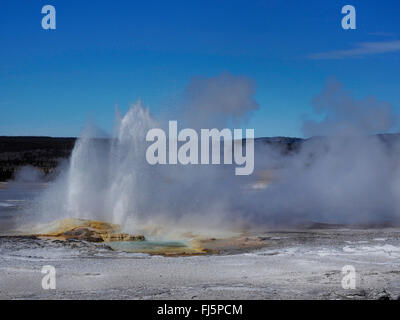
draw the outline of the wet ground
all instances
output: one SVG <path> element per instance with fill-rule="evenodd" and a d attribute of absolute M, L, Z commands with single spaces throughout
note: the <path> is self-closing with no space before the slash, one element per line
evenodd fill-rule
<path fill-rule="evenodd" d="M 141 253 L 137 250 L 126 250 L 124 243 L 91 243 L 77 240 L 61 241 L 22 236 L 0 236 L 0 299 L 400 299 L 400 228 L 353 229 L 337 228 L 333 229 L 262 231 L 252 234 L 248 234 L 244 240 L 256 245 L 238 247 L 234 240 L 228 246 L 225 240 L 207 239 L 209 248 L 219 248 L 218 254 L 169 257 Z M 8 227 L 3 221 L 15 221 L 6 218 L 19 213 L 23 203 L 29 202 L 34 193 L 7 193 L 3 187 L 0 191 L 0 203 L 12 205 L 3 205 L 0 209 L 2 228 Z M 56 290 L 46 290 L 42 288 L 42 269 L 46 264 L 56 268 Z M 348 264 L 355 268 L 356 281 L 354 289 L 343 289 L 342 284 L 342 268 Z M 185 245 L 181 243 L 165 244 L 146 242 L 136 246 Z"/>
<path fill-rule="evenodd" d="M 223 254 L 180 257 L 171 257 L 116 251 L 105 244 L 96 244 L 78 241 L 57 241 L 26 238 L 0 238 L 0 298 L 5 299 L 270 299 L 398 299 L 400 295 L 400 230 L 393 229 L 383 230 L 318 230 L 303 232 L 275 232 L 262 235 L 266 247 L 245 252 L 227 252 Z M 53 265 L 56 269 L 56 290 L 44 290 L 41 285 L 42 277 L 41 270 L 44 265 Z M 356 289 L 342 289 L 342 268 L 346 265 L 353 265 L 356 271 Z"/>

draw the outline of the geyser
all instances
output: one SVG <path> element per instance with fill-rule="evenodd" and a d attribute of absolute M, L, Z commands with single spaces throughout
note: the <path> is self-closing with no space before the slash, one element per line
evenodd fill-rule
<path fill-rule="evenodd" d="M 87 130 L 76 144 L 68 168 L 41 198 L 39 210 L 47 222 L 68 217 L 101 220 L 119 224 L 128 233 L 172 238 L 189 237 L 198 234 L 214 236 L 251 228 L 263 228 L 278 225 L 290 226 L 312 222 L 360 224 L 398 222 L 400 215 L 400 163 L 398 159 L 400 144 L 395 135 L 389 144 L 386 138 L 374 135 L 376 130 L 385 131 L 392 129 L 394 124 L 388 117 L 393 111 L 390 106 L 375 99 L 356 100 L 338 87 L 329 85 L 314 102 L 319 111 L 326 111 L 326 117 L 320 122 L 305 121 L 305 128 L 315 133 L 329 132 L 330 136 L 304 140 L 295 150 L 290 151 L 260 142 L 255 144 L 255 165 L 254 174 L 249 176 L 235 176 L 233 164 L 199 166 L 181 165 L 153 166 L 147 163 L 145 155 L 149 144 L 145 138 L 150 129 L 167 127 L 163 121 L 156 121 L 140 103 L 134 106 L 123 116 L 118 119 L 115 134 L 111 139 L 97 139 Z M 195 124 L 202 128 L 207 128 L 206 124 L 202 125 L 195 120 L 194 113 L 200 119 L 223 119 L 214 128 L 225 128 L 233 115 L 236 122 L 239 114 L 244 118 L 254 109 L 253 88 L 244 79 L 224 74 L 211 80 L 203 79 L 193 82 L 190 87 L 190 118 L 184 111 L 180 120 L 185 127 Z M 266 171 L 273 176 L 267 187 L 256 188 Z M 202 107 L 202 103 L 208 103 L 211 96 L 224 107 Z M 234 101 L 233 114 L 229 113 L 228 102 Z M 244 90 L 236 90 L 243 83 Z M 214 108 L 219 117 L 213 117 Z M 235 91 L 240 95 L 234 100 Z M 220 84 L 223 88 L 217 91 Z"/>
<path fill-rule="evenodd" d="M 223 206 L 230 202 L 223 199 L 229 195 L 228 190 L 217 190 L 223 175 L 227 175 L 228 167 L 219 169 L 212 165 L 200 168 L 195 168 L 178 164 L 177 166 L 153 166 L 147 163 L 145 156 L 147 145 L 145 134 L 152 128 L 158 127 L 148 111 L 138 104 L 130 109 L 118 122 L 116 136 L 111 139 L 97 139 L 90 136 L 90 130 L 79 139 L 73 151 L 68 169 L 54 184 L 43 197 L 40 210 L 48 214 L 45 220 L 53 220 L 70 217 L 108 221 L 122 225 L 124 229 L 134 233 L 156 233 L 161 226 L 170 226 L 175 230 L 180 227 L 187 231 L 186 227 L 196 226 L 199 230 L 206 229 L 210 221 L 215 225 L 227 210 Z"/>

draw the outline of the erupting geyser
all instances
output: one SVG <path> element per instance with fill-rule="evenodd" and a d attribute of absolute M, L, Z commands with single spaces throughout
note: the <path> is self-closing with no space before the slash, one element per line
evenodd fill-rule
<path fill-rule="evenodd" d="M 288 153 L 281 148 L 260 142 L 255 144 L 255 170 L 252 176 L 235 176 L 233 165 L 151 165 L 146 162 L 146 134 L 151 128 L 166 128 L 165 121 L 156 121 L 140 103 L 134 106 L 122 117 L 117 120 L 116 135 L 108 139 L 96 138 L 88 129 L 76 144 L 68 167 L 65 171 L 41 198 L 39 211 L 47 222 L 69 217 L 100 220 L 120 224 L 124 231 L 134 234 L 148 234 L 175 237 L 204 233 L 208 235 L 246 228 L 262 228 L 277 225 L 296 225 L 310 222 L 363 224 L 387 222 L 391 223 L 399 220 L 400 210 L 398 198 L 400 186 L 399 138 L 373 135 L 376 130 L 387 131 L 393 127 L 391 107 L 375 99 L 355 100 L 339 87 L 328 86 L 316 100 L 316 105 L 328 114 L 320 123 L 306 122 L 304 127 L 315 130 L 328 130 L 331 136 L 304 140 L 297 150 Z M 257 108 L 253 101 L 254 90 L 247 79 L 236 78 L 228 74 L 223 74 L 210 80 L 198 79 L 189 86 L 189 108 L 191 117 L 182 111 L 182 127 L 207 128 L 207 117 L 221 120 L 213 127 L 218 128 L 227 127 L 230 120 L 237 121 L 239 116 L 246 118 L 248 113 Z M 274 177 L 268 186 L 260 188 L 260 176 L 267 171 Z M 205 119 L 204 126 L 197 123 L 196 118 Z M 238 90 L 242 82 L 246 84 L 243 90 Z M 201 108 L 201 103 L 214 107 Z M 229 114 L 229 105 L 233 105 L 233 112 Z M 217 90 L 221 82 L 223 90 Z M 230 91 L 228 83 L 233 83 Z"/>
<path fill-rule="evenodd" d="M 201 168 L 187 167 L 183 165 L 152 166 L 146 162 L 145 153 L 149 144 L 145 139 L 147 131 L 156 126 L 156 121 L 151 118 L 149 110 L 145 109 L 138 103 L 129 110 L 126 115 L 117 121 L 116 136 L 110 139 L 104 139 L 93 137 L 89 128 L 78 141 L 73 151 L 68 168 L 42 198 L 40 211 L 51 215 L 51 219 L 60 219 L 69 217 L 101 220 L 119 224 L 126 230 L 133 232 L 156 232 L 162 226 L 168 226 L 175 231 L 181 227 L 185 232 L 195 226 L 199 231 L 213 225 L 222 218 L 222 213 L 226 212 L 224 197 L 230 196 L 228 190 L 220 189 L 221 179 L 229 180 L 229 168 L 217 168 L 213 165 Z"/>

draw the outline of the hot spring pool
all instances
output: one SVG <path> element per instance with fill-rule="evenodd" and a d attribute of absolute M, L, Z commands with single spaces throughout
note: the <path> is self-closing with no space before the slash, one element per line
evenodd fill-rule
<path fill-rule="evenodd" d="M 190 246 L 190 243 L 186 241 L 165 241 L 147 240 L 142 241 L 119 241 L 111 242 L 107 243 L 113 250 L 126 252 L 137 253 L 162 254 L 160 255 L 175 255 L 196 254 L 201 253 L 201 251 Z"/>

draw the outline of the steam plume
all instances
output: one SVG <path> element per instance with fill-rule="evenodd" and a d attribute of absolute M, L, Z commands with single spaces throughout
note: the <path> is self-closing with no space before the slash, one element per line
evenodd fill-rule
<path fill-rule="evenodd" d="M 117 121 L 116 136 L 112 139 L 94 139 L 84 136 L 78 141 L 73 152 L 68 170 L 62 175 L 42 198 L 40 211 L 47 214 L 46 219 L 69 217 L 100 219 L 121 224 L 130 231 L 140 231 L 147 226 L 162 226 L 167 230 L 182 229 L 188 231 L 210 230 L 219 231 L 224 228 L 255 227 L 268 227 L 276 224 L 289 225 L 313 221 L 335 223 L 364 223 L 400 220 L 400 169 L 398 157 L 400 146 L 396 139 L 391 140 L 369 134 L 393 129 L 396 123 L 395 115 L 390 105 L 372 98 L 357 100 L 343 90 L 338 83 L 330 83 L 314 101 L 315 110 L 326 114 L 320 123 L 308 120 L 304 124 L 305 135 L 327 135 L 303 141 L 295 151 L 288 152 L 277 146 L 260 143 L 256 146 L 256 173 L 249 177 L 234 176 L 232 165 L 189 166 L 175 165 L 151 166 L 145 162 L 145 137 L 147 130 L 162 125 L 139 102 Z M 250 113 L 259 107 L 254 99 L 255 87 L 251 80 L 224 73 L 214 78 L 197 78 L 192 81 L 186 91 L 186 103 L 182 118 L 185 124 L 190 124 L 197 128 L 221 127 L 232 122 L 245 120 Z"/>

